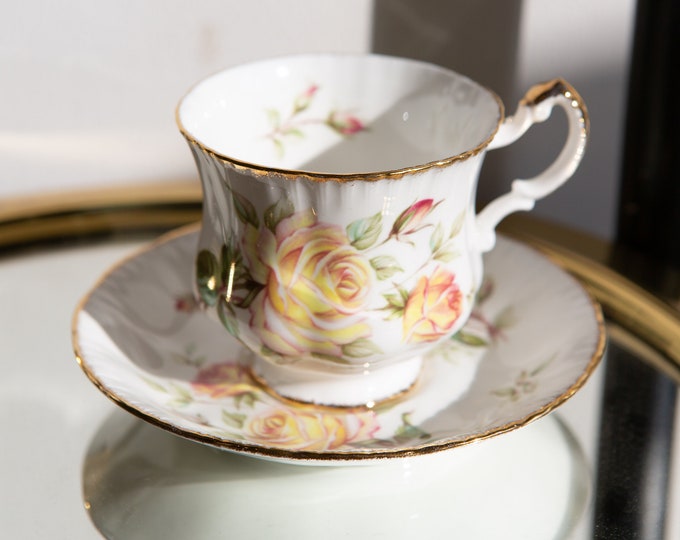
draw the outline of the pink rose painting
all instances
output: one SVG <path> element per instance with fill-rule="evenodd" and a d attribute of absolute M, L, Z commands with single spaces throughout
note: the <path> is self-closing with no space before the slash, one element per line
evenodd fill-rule
<path fill-rule="evenodd" d="M 236 397 L 248 394 L 257 390 L 258 386 L 252 377 L 248 368 L 239 364 L 231 362 L 227 362 L 212 365 L 199 371 L 197 375 L 191 384 L 194 391 L 198 394 L 208 395 L 212 398 L 217 399 L 228 397 Z"/>

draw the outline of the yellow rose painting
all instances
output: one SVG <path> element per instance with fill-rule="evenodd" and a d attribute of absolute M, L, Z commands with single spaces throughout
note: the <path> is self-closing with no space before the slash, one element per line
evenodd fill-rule
<path fill-rule="evenodd" d="M 347 445 L 351 442 L 369 440 L 379 428 L 375 413 L 371 411 L 360 411 L 349 413 L 336 414 L 310 409 L 293 409 L 285 407 L 270 408 L 252 417 L 244 427 L 249 441 L 265 445 L 292 450 L 313 451 L 335 450 Z"/>
<path fill-rule="evenodd" d="M 334 357 L 342 356 L 344 346 L 370 336 L 370 327 L 364 323 L 367 297 L 372 285 L 372 270 L 368 262 L 349 242 L 345 230 L 335 225 L 317 222 L 311 210 L 294 214 L 278 223 L 274 232 L 264 228 L 259 232 L 256 245 L 246 245 L 246 255 L 255 267 L 263 266 L 266 273 L 263 290 L 250 305 L 251 316 L 250 327 L 269 350 L 284 356 L 312 354 Z"/>
<path fill-rule="evenodd" d="M 411 291 L 405 304 L 403 315 L 403 341 L 416 343 L 436 341 L 442 336 L 447 334 L 458 320 L 462 310 L 462 294 L 455 280 L 455 275 L 438 266 L 431 276 L 427 277 L 423 276 L 419 279 L 415 288 Z"/>

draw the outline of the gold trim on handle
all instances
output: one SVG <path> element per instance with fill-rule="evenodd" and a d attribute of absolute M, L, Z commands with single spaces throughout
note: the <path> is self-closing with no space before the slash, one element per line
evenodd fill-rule
<path fill-rule="evenodd" d="M 520 104 L 530 107 L 535 107 L 548 99 L 561 97 L 570 102 L 571 107 L 581 112 L 582 136 L 586 137 L 590 129 L 590 121 L 587 107 L 583 99 L 575 88 L 562 78 L 557 78 L 546 82 L 534 85 L 525 95 L 520 101 Z"/>

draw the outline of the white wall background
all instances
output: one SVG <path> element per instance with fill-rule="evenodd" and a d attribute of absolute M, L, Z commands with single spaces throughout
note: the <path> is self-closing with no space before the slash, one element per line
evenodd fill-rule
<path fill-rule="evenodd" d="M 192 82 L 224 67 L 268 56 L 310 51 L 395 51 L 449 65 L 495 87 L 513 111 L 513 104 L 531 84 L 560 74 L 577 87 L 589 105 L 593 129 L 592 142 L 582 167 L 570 184 L 537 208 L 540 214 L 608 238 L 613 234 L 622 122 L 634 0 L 573 0 L 567 3 L 547 0 L 350 0 L 319 2 L 308 0 L 261 0 L 254 2 L 227 0 L 158 0 L 103 2 L 84 0 L 25 0 L 5 5 L 0 23 L 0 200 L 19 195 L 123 183 L 195 178 L 193 161 L 174 124 L 174 106 Z M 504 187 L 503 177 L 532 175 L 544 163 L 561 137 L 559 120 L 551 127 L 542 127 L 524 143 L 507 151 L 489 166 L 483 198 Z"/>

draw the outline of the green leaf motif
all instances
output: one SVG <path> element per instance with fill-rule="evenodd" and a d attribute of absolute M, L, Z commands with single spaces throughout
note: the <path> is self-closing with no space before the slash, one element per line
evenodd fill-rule
<path fill-rule="evenodd" d="M 528 374 L 533 377 L 534 377 L 539 374 L 548 366 L 552 363 L 555 358 L 556 358 L 557 354 L 553 354 L 548 360 L 539 365 L 535 368 Z"/>
<path fill-rule="evenodd" d="M 242 429 L 246 419 L 247 415 L 243 414 L 230 412 L 224 409 L 223 408 L 221 417 L 223 422 L 227 425 L 234 428 Z"/>
<path fill-rule="evenodd" d="M 442 225 L 439 222 L 436 226 L 430 239 L 430 248 L 432 253 L 436 253 L 442 246 L 444 241 L 444 230 Z"/>
<path fill-rule="evenodd" d="M 452 261 L 456 259 L 459 255 L 456 251 L 448 251 L 442 250 L 434 253 L 434 260 L 447 263 Z"/>
<path fill-rule="evenodd" d="M 142 376 L 142 380 L 151 388 L 156 391 L 166 393 L 168 392 L 166 388 L 160 384 L 153 380 Z"/>
<path fill-rule="evenodd" d="M 170 356 L 176 363 L 196 368 L 200 368 L 206 361 L 206 357 L 202 355 L 197 356 L 193 353 L 179 354 L 175 353 Z"/>
<path fill-rule="evenodd" d="M 494 390 L 490 393 L 500 398 L 510 399 L 512 401 L 517 401 L 519 398 L 519 393 L 515 388 L 511 387 L 502 388 L 500 389 Z"/>
<path fill-rule="evenodd" d="M 247 290 L 246 296 L 237 302 L 238 307 L 245 309 L 249 307 L 259 293 L 265 286 L 254 281 L 249 281 L 243 288 Z"/>
<path fill-rule="evenodd" d="M 218 316 L 223 325 L 230 334 L 238 339 L 239 332 L 237 319 L 230 304 L 223 298 L 220 298 L 217 307 Z"/>
<path fill-rule="evenodd" d="M 285 136 L 286 135 L 291 135 L 300 138 L 304 138 L 305 136 L 303 132 L 300 129 L 292 127 L 284 131 Z"/>
<path fill-rule="evenodd" d="M 268 359 L 278 364 L 290 363 L 289 359 L 276 352 L 265 345 L 262 345 L 259 352 L 260 356 Z"/>
<path fill-rule="evenodd" d="M 232 263 L 234 263 L 235 256 L 236 254 L 234 249 L 230 243 L 222 245 L 220 255 L 220 263 L 222 283 L 225 283 L 229 280 L 229 275 L 232 271 Z"/>
<path fill-rule="evenodd" d="M 406 302 L 402 294 L 397 294 L 387 293 L 383 295 L 388 304 L 388 307 L 403 310 L 405 306 Z"/>
<path fill-rule="evenodd" d="M 342 351 L 344 355 L 354 358 L 361 358 L 377 354 L 381 354 L 382 350 L 372 341 L 364 338 L 360 338 L 351 343 L 342 346 Z"/>
<path fill-rule="evenodd" d="M 383 297 L 388 304 L 382 309 L 390 312 L 389 313 L 384 320 L 393 320 L 404 316 L 404 312 L 408 298 L 408 292 L 401 288 L 397 288 L 398 293 L 384 293 Z"/>
<path fill-rule="evenodd" d="M 293 203 L 288 198 L 283 198 L 278 201 L 266 209 L 263 217 L 265 226 L 275 234 L 277 225 L 283 220 L 293 215 L 295 211 Z"/>
<path fill-rule="evenodd" d="M 241 409 L 243 407 L 253 408 L 254 405 L 257 401 L 257 396 L 252 392 L 247 392 L 242 394 L 235 396 L 234 401 L 237 409 Z"/>
<path fill-rule="evenodd" d="M 285 153 L 285 148 L 282 142 L 279 138 L 273 138 L 272 141 L 274 144 L 276 151 L 277 157 L 280 159 L 284 157 Z"/>
<path fill-rule="evenodd" d="M 408 290 L 407 290 L 403 287 L 398 287 L 398 291 L 403 301 L 404 307 L 408 301 L 410 294 Z"/>
<path fill-rule="evenodd" d="M 346 359 L 342 357 L 317 352 L 313 352 L 310 356 L 313 358 L 324 361 L 342 365 L 348 365 L 351 363 Z"/>
<path fill-rule="evenodd" d="M 455 340 L 466 345 L 476 347 L 486 347 L 490 344 L 486 340 L 480 337 L 473 334 L 462 331 L 460 331 L 454 335 L 453 338 Z"/>
<path fill-rule="evenodd" d="M 466 212 L 462 211 L 456 218 L 453 223 L 449 236 L 449 240 L 455 238 L 461 231 L 465 221 Z"/>
<path fill-rule="evenodd" d="M 245 197 L 239 193 L 232 190 L 232 199 L 237 216 L 242 223 L 251 225 L 257 229 L 259 226 L 259 220 L 255 209 L 251 202 Z"/>
<path fill-rule="evenodd" d="M 404 312 L 403 308 L 401 309 L 391 308 L 389 313 L 384 319 L 386 321 L 390 321 L 402 318 L 404 317 Z"/>
<path fill-rule="evenodd" d="M 193 401 L 193 397 L 190 391 L 183 387 L 175 383 L 171 383 L 170 387 L 175 396 L 184 403 L 189 403 Z"/>
<path fill-rule="evenodd" d="M 383 255 L 372 258 L 369 262 L 376 273 L 377 278 L 380 280 L 388 279 L 398 273 L 403 271 L 398 262 L 394 257 L 387 255 Z"/>
<path fill-rule="evenodd" d="M 499 330 L 506 329 L 511 327 L 517 322 L 517 318 L 514 310 L 512 306 L 508 306 L 499 313 L 494 320 L 493 325 Z"/>
<path fill-rule="evenodd" d="M 410 420 L 410 413 L 404 413 L 402 416 L 402 425 L 395 431 L 394 440 L 399 443 L 401 443 L 416 440 L 424 440 L 430 438 L 431 435 L 420 428 L 412 424 Z"/>
<path fill-rule="evenodd" d="M 182 396 L 178 396 L 168 401 L 167 404 L 171 406 L 173 408 L 185 407 L 193 402 L 193 399 L 188 399 Z"/>
<path fill-rule="evenodd" d="M 220 256 L 220 275 L 222 284 L 227 284 L 231 281 L 233 283 L 235 273 L 237 268 L 236 260 L 238 253 L 229 245 L 226 244 L 222 246 Z"/>
<path fill-rule="evenodd" d="M 485 276 L 477 292 L 475 301 L 477 305 L 480 305 L 490 297 L 491 297 L 494 291 L 495 285 L 493 278 Z"/>
<path fill-rule="evenodd" d="M 268 120 L 270 124 L 273 128 L 278 128 L 280 124 L 280 114 L 278 110 L 274 109 L 266 109 L 265 113 L 266 112 Z"/>
<path fill-rule="evenodd" d="M 357 220 L 349 224 L 346 229 L 348 238 L 352 246 L 359 250 L 364 250 L 373 246 L 379 237 L 382 230 L 382 214 L 379 212 L 371 217 Z"/>
<path fill-rule="evenodd" d="M 207 304 L 211 306 L 216 305 L 218 293 L 221 285 L 219 278 L 219 267 L 217 259 L 213 253 L 208 250 L 201 250 L 198 254 L 196 260 L 196 276 L 198 292 L 202 300 Z"/>

